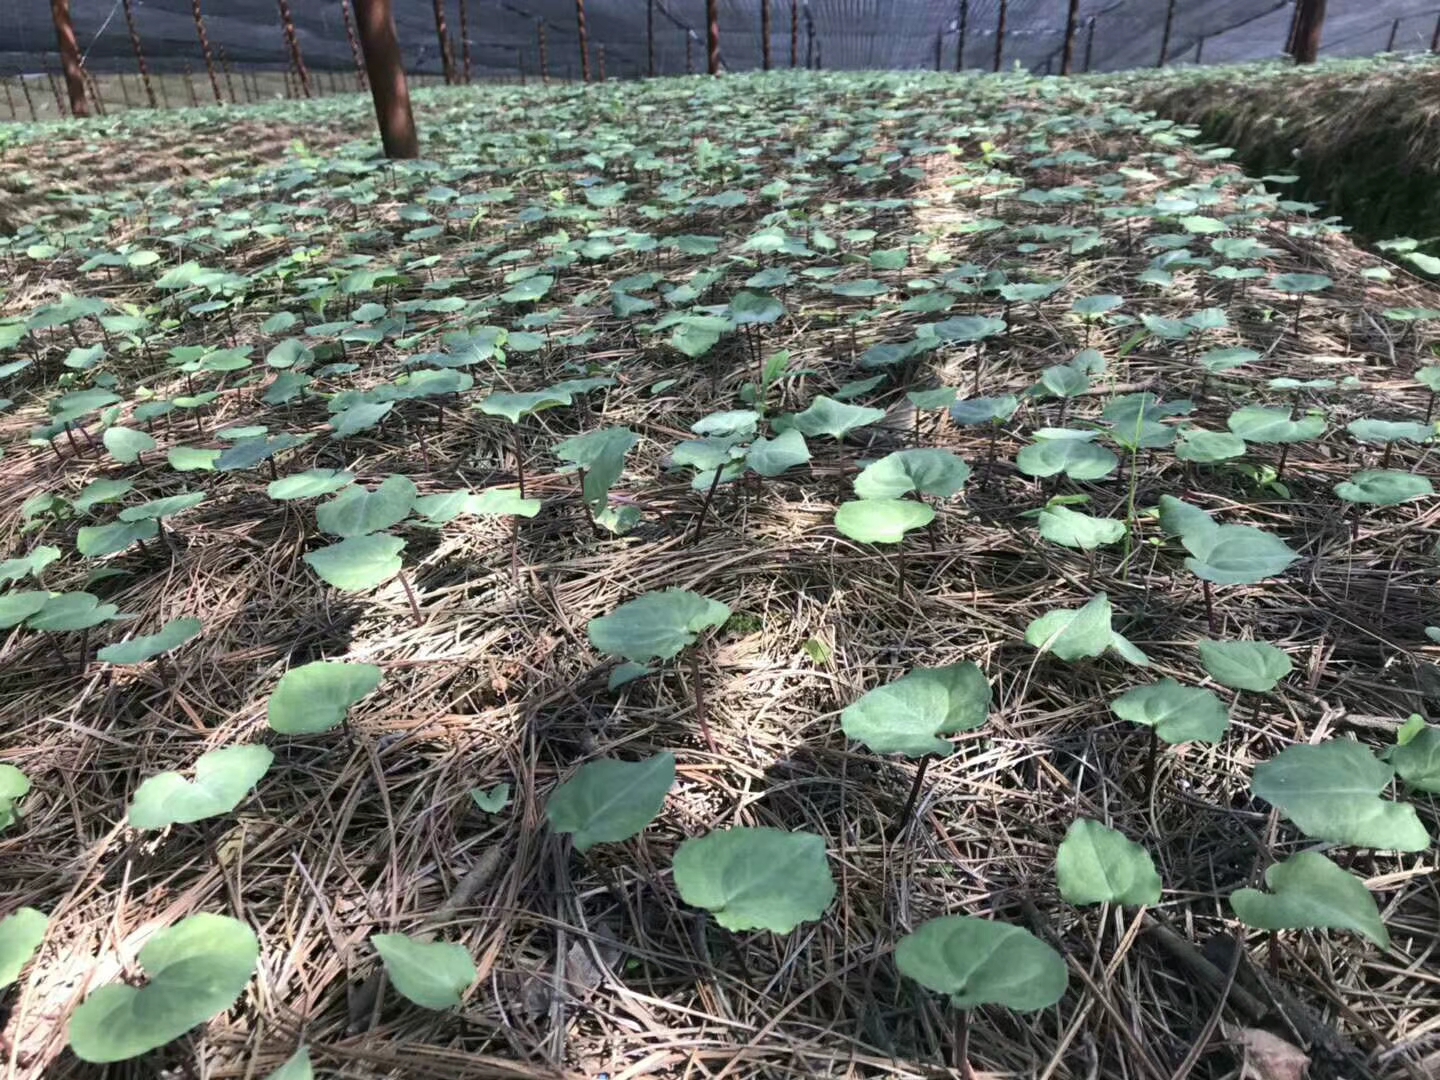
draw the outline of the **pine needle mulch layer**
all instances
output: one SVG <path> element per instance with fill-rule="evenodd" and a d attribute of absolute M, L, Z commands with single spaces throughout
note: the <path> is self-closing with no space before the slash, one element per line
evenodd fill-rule
<path fill-rule="evenodd" d="M 1102 89 L 1013 80 L 786 76 L 424 97 L 429 165 L 362 170 L 363 148 L 267 160 L 118 192 L 102 243 L 163 253 L 155 269 L 82 269 L 83 253 L 26 249 L 79 228 L 40 219 L 9 253 L 3 315 L 22 316 L 71 292 L 151 312 L 159 336 L 78 374 L 62 366 L 72 349 L 102 341 L 95 323 L 33 335 L 35 364 L 6 387 L 0 497 L 9 556 L 48 542 L 65 552 L 43 577 L 50 590 L 89 588 L 138 620 L 81 637 L 8 631 L 0 655 L 0 755 L 32 778 L 20 821 L 0 835 L 0 895 L 52 916 L 40 955 L 5 1000 L 9 1076 L 262 1078 L 304 1041 L 322 1074 L 358 1077 L 941 1077 L 1234 1077 L 1258 1028 L 1310 1052 L 1313 1076 L 1424 1077 L 1438 1064 L 1434 855 L 1355 855 L 1394 939 L 1387 953 L 1344 934 L 1244 932 L 1224 898 L 1309 842 L 1248 791 L 1251 769 L 1287 746 L 1344 736 L 1384 748 L 1408 713 L 1434 708 L 1437 508 L 1432 500 L 1348 514 L 1331 487 L 1380 455 L 1345 435 L 1354 417 L 1423 418 L 1429 397 L 1411 378 L 1428 351 L 1426 324 L 1393 313 L 1440 307 L 1440 294 L 1305 218 Z M 470 408 L 481 396 L 599 371 L 615 385 L 522 426 L 528 490 L 545 508 L 514 531 L 499 518 L 400 526 L 418 617 L 397 582 L 358 596 L 328 589 L 300 558 L 321 545 L 311 504 L 271 502 L 265 473 L 174 473 L 164 457 L 172 446 L 216 447 L 239 424 L 316 437 L 279 458 L 279 473 L 343 466 L 367 483 L 404 472 L 427 494 L 515 483 L 510 426 Z M 720 486 L 710 507 L 668 455 L 699 418 L 739 406 L 755 364 L 736 334 L 691 360 L 646 315 L 616 316 L 610 287 L 643 272 L 721 306 L 757 271 L 796 269 L 760 347 L 792 356 L 768 403 L 772 417 L 879 374 L 859 400 L 888 414 L 842 441 L 811 438 L 812 462 L 779 478 Z M 97 985 L 141 977 L 134 954 L 149 934 L 199 910 L 242 918 L 263 943 L 259 971 L 231 1012 L 130 1064 L 87 1067 L 66 1050 L 66 1018 Z M 1196 403 L 1189 420 L 1218 431 L 1238 401 L 1325 407 L 1329 433 L 1287 454 L 1259 445 L 1230 465 L 1184 465 L 1168 450 L 1142 450 L 1096 483 L 1028 479 L 1012 462 L 1035 429 L 1094 421 L 1113 394 L 1143 391 Z M 787 935 L 728 933 L 678 899 L 668 867 L 681 840 L 738 823 L 812 830 L 825 838 L 839 890 L 826 916 Z M 897 937 L 945 912 L 990 916 L 1023 925 L 1063 951 L 1072 978 L 1060 1005 L 1032 1014 L 976 1010 L 963 1064 L 954 1011 L 895 970 Z M 516 267 L 592 241 L 591 253 L 556 268 L 543 347 L 470 366 L 475 388 L 454 401 L 405 403 L 377 429 L 330 439 L 324 396 L 393 379 L 407 360 L 483 323 L 515 328 L 538 309 L 499 301 Z M 1262 638 L 1286 650 L 1296 670 L 1273 694 L 1243 696 L 1223 742 L 1164 751 L 1147 799 L 1145 733 L 1114 718 L 1109 701 L 1144 678 L 1203 681 L 1194 643 L 1209 636 Z M 927 770 L 909 830 L 896 828 L 917 767 L 846 741 L 837 714 L 862 693 L 915 667 L 976 661 L 995 690 L 990 720 Z M 343 371 L 286 405 L 263 404 L 274 370 L 182 376 L 163 357 L 178 345 L 275 347 L 277 311 L 316 326 L 366 302 L 392 304 L 435 296 L 465 301 L 411 314 L 403 336 L 346 345 Z M 832 522 L 860 463 L 918 442 L 959 452 L 976 472 L 904 558 L 841 538 Z M 578 854 L 544 824 L 546 795 L 583 761 L 676 753 L 680 778 L 658 819 L 635 839 Z M 725 602 L 735 617 L 688 662 L 612 692 L 585 626 L 641 592 L 673 585 Z M 1163 493 L 1282 536 L 1303 558 L 1278 579 L 1216 590 L 1212 630 L 1198 582 L 1146 512 Z M 260 741 L 276 764 L 235 813 L 156 834 L 129 830 L 125 810 L 139 781 L 222 746 Z M 99 373 L 161 397 L 218 388 L 211 404 L 155 422 L 158 449 L 125 466 L 104 453 L 98 430 L 26 445 L 59 383 L 90 386 Z M 1077 815 L 1103 819 L 1150 849 L 1167 887 L 1148 911 L 1067 906 L 1054 885 L 1055 847 Z M 134 481 L 131 502 L 203 487 L 208 501 L 166 524 L 167 540 L 93 563 L 75 553 L 76 518 L 51 518 L 36 507 L 105 477 Z M 321 657 L 379 664 L 385 681 L 331 734 L 290 740 L 266 729 L 266 700 L 285 670 Z M 387 988 L 369 937 L 428 932 L 466 947 L 482 973 L 457 1011 L 425 1012 Z M 961 397 L 1021 393 L 1088 344 L 1106 360 L 1090 391 L 1067 402 L 1032 397 L 996 438 L 908 405 L 907 389 L 958 387 Z M 643 515 L 625 536 L 594 527 L 550 448 L 566 435 L 623 424 L 641 436 L 610 499 Z M 1023 643 L 1029 620 L 1104 592 L 1153 667 L 1144 676 L 1112 659 L 1065 664 Z M 1222 281 L 1205 273 L 1206 237 L 1177 242 L 1172 218 L 1101 214 L 1104 205 L 1151 206 L 1186 186 L 1218 196 L 1203 212 L 1264 245 L 1261 281 Z M 861 358 L 941 317 L 908 301 L 948 290 L 949 314 L 1004 315 L 1008 333 L 877 370 Z M 1135 519 L 1135 541 L 1085 554 L 1042 541 L 1028 516 L 1054 495 L 1087 495 L 1091 514 Z M 185 259 L 255 277 L 233 309 L 189 314 L 153 277 Z M 1202 347 L 1249 346 L 1253 364 L 1207 378 L 1191 345 L 1137 334 L 1142 313 L 1176 320 L 1214 306 L 1227 316 Z M 117 669 L 94 660 L 96 645 L 185 615 L 203 619 L 204 633 L 161 665 Z M 369 103 L 329 101 L 286 119 L 363 137 Z M 797 273 L 818 266 L 886 286 L 876 299 L 843 298 Z M 1296 305 L 1264 283 L 1272 273 L 1327 274 L 1334 285 Z M 1011 282 L 1062 281 L 1054 295 L 1005 305 L 982 277 L 996 270 Z M 168 117 L 109 137 L 158 150 L 191 137 Z M 38 182 L 84 139 L 65 130 L 26 151 Z M 357 267 L 409 269 L 357 296 L 333 288 Z M 585 214 L 584 183 L 629 183 L 620 203 Z M 1103 293 L 1124 304 L 1087 330 L 1070 305 Z M 509 782 L 511 805 L 486 815 L 469 792 Z M 1431 472 L 1430 450 L 1400 446 L 1389 466 Z M 704 256 L 662 242 L 682 234 L 719 238 Z M 872 269 L 871 249 L 908 252 L 904 269 Z M 61 214 L 106 190 L 101 171 Z M 1338 385 L 1269 389 L 1274 377 Z M 271 133 L 281 112 L 244 114 Z M 805 254 L 778 251 L 777 227 Z M 1414 798 L 1432 834 L 1436 807 Z"/>
<path fill-rule="evenodd" d="M 1299 197 L 1319 203 L 1371 241 L 1407 236 L 1424 242 L 1425 250 L 1437 254 L 1440 234 L 1440 65 L 1432 56 L 1399 60 L 1329 62 L 1304 68 L 1273 66 L 1215 69 L 1146 77 L 1130 83 L 1140 105 L 1181 122 L 1200 126 L 1207 137 L 1236 150 L 1245 167 L 1254 174 L 1295 174 Z"/>

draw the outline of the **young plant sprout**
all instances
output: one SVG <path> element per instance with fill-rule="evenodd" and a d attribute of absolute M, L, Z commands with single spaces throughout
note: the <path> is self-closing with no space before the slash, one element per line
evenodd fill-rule
<path fill-rule="evenodd" d="M 835 515 L 835 526 L 841 534 L 860 543 L 897 545 L 896 575 L 898 588 L 903 592 L 906 586 L 903 542 L 907 532 L 930 525 L 935 517 L 935 510 L 929 504 L 908 499 L 886 499 L 863 499 L 844 502 L 837 507 Z"/>
<path fill-rule="evenodd" d="M 672 754 L 662 753 L 641 761 L 600 760 L 587 763 L 553 791 L 546 805 L 546 815 L 554 832 L 571 835 L 576 851 L 583 853 L 596 844 L 621 842 L 638 834 L 656 818 L 675 782 L 676 760 Z"/>
<path fill-rule="evenodd" d="M 1389 949 L 1390 939 L 1375 900 L 1363 882 L 1318 852 L 1301 852 L 1280 863 L 1273 864 L 1264 872 L 1269 893 L 1245 887 L 1230 894 L 1229 903 L 1240 921 L 1251 928 L 1275 932 L 1288 929 L 1340 929 L 1358 933 L 1383 949 Z"/>
<path fill-rule="evenodd" d="M 138 961 L 148 980 L 141 988 L 118 981 L 93 990 L 71 1017 L 69 1027 L 70 1048 L 81 1061 L 100 1064 L 131 1059 L 168 1043 L 232 1006 L 249 982 L 259 959 L 259 942 L 254 932 L 242 921 L 223 916 L 201 913 L 188 916 L 168 928 L 156 931 L 139 951 Z"/>
<path fill-rule="evenodd" d="M 1334 739 L 1320 744 L 1292 746 L 1255 768 L 1251 786 L 1255 796 L 1273 805 L 1308 838 L 1329 843 L 1382 850 L 1417 851 L 1427 848 L 1432 841 L 1413 806 L 1381 798 L 1396 772 L 1392 764 L 1379 760 L 1364 746 L 1349 739 Z"/>
<path fill-rule="evenodd" d="M 1117 830 L 1090 819 L 1078 818 L 1072 822 L 1057 850 L 1056 871 L 1060 894 L 1067 902 L 1078 905 L 1106 903 L 1146 906 L 1159 903 L 1162 891 L 1162 880 L 1148 851 L 1141 845 L 1130 840 Z"/>
<path fill-rule="evenodd" d="M 348 715 L 350 708 L 375 690 L 383 679 L 383 669 L 374 665 L 343 661 L 314 661 L 289 670 L 281 677 L 267 703 L 267 720 L 271 729 L 286 735 L 320 734 L 343 723 L 348 731 Z"/>
<path fill-rule="evenodd" d="M 836 885 L 829 866 L 823 837 L 804 831 L 791 832 L 770 828 L 735 827 L 684 841 L 675 852 L 673 867 L 675 886 L 684 902 L 712 913 L 720 925 L 728 931 L 764 930 L 786 935 L 801 923 L 820 919 L 836 897 Z"/>
<path fill-rule="evenodd" d="M 1110 708 L 1120 719 L 1150 728 L 1145 776 L 1146 800 L 1153 796 L 1159 740 L 1171 745 L 1193 742 L 1216 743 L 1223 737 L 1229 726 L 1229 714 L 1225 704 L 1210 690 L 1183 686 L 1171 678 L 1166 678 L 1158 682 L 1134 687 L 1113 701 Z"/>
<path fill-rule="evenodd" d="M 21 907 L 0 920 L 0 991 L 18 981 L 21 973 L 42 945 L 50 921 L 43 912 L 31 907 Z"/>
<path fill-rule="evenodd" d="M 444 1010 L 461 1006 L 464 992 L 478 979 L 478 971 L 473 959 L 463 947 L 453 943 L 432 941 L 397 933 L 371 935 L 370 942 L 380 957 L 389 981 L 403 997 L 422 1008 L 433 1010 Z"/>
<path fill-rule="evenodd" d="M 872 689 L 841 712 L 841 725 L 846 735 L 879 754 L 898 753 L 920 762 L 904 807 L 894 823 L 901 833 L 908 826 L 929 763 L 933 757 L 947 757 L 954 753 L 954 744 L 943 737 L 980 727 L 988 717 L 992 693 L 981 668 L 969 661 L 938 668 L 913 670 L 895 681 Z"/>
<path fill-rule="evenodd" d="M 1302 273 L 1287 273 L 1273 276 L 1269 282 L 1269 287 L 1287 296 L 1294 297 L 1296 306 L 1291 330 L 1292 334 L 1298 334 L 1300 318 L 1305 296 L 1325 290 L 1333 285 L 1333 280 L 1326 275 Z"/>
<path fill-rule="evenodd" d="M 161 830 L 176 824 L 187 824 L 232 812 L 269 770 L 275 756 L 268 748 L 258 745 L 240 745 L 219 748 L 201 755 L 194 764 L 194 782 L 185 780 L 179 772 L 164 772 L 144 780 L 136 790 L 128 812 L 128 822 L 132 828 L 143 831 Z"/>
<path fill-rule="evenodd" d="M 948 995 L 950 1005 L 959 1011 L 956 1053 L 965 1080 L 974 1077 L 968 1058 L 969 1010 L 994 1003 L 1017 1012 L 1030 1012 L 1051 1007 L 1063 997 L 1068 985 L 1068 969 L 1061 955 L 1027 930 L 1006 923 L 967 916 L 953 915 L 930 920 L 898 941 L 894 958 L 901 973 L 933 991 Z"/>
<path fill-rule="evenodd" d="M 727 605 L 685 590 L 673 588 L 644 594 L 623 604 L 610 614 L 590 620 L 587 631 L 591 644 L 601 652 L 636 665 L 647 665 L 652 661 L 668 661 L 695 643 L 704 632 L 723 625 L 732 615 Z M 706 743 L 713 751 L 716 746 L 705 712 L 697 649 L 690 656 L 696 718 Z"/>

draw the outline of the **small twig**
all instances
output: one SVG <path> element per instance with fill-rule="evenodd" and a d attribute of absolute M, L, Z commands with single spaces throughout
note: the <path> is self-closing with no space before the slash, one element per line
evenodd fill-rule
<path fill-rule="evenodd" d="M 417 626 L 424 626 L 424 619 L 411 586 L 403 570 L 396 575 L 404 591 L 410 606 Z"/>

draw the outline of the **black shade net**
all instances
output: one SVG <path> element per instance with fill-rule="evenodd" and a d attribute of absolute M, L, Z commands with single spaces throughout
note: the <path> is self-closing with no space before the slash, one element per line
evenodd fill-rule
<path fill-rule="evenodd" d="M 966 69 L 1021 68 L 1038 73 L 1059 72 L 1067 25 L 1068 0 L 1009 0 L 1002 42 L 998 0 L 770 0 L 772 65 L 776 68 L 818 66 L 827 69 L 955 69 L 959 47 Z M 1221 63 L 1281 57 L 1295 10 L 1290 0 L 1080 0 L 1073 69 L 1109 71 L 1167 63 Z M 542 25 L 551 77 L 581 77 L 575 0 L 443 0 L 457 64 L 462 58 L 460 3 L 465 4 L 472 75 L 479 79 L 538 74 Z M 641 77 L 652 69 L 659 75 L 706 70 L 706 0 L 586 0 L 592 72 L 598 75 L 602 47 L 606 76 Z M 1438 0 L 1329 0 L 1321 55 L 1356 56 L 1431 48 L 1440 18 Z M 283 69 L 290 62 L 277 4 L 266 0 L 201 0 L 211 49 L 239 69 Z M 177 71 L 203 63 L 190 0 L 131 0 L 146 59 L 155 71 Z M 55 33 L 47 0 L 0 0 L 0 74 L 58 71 Z M 96 73 L 135 70 L 122 0 L 71 0 L 72 17 L 87 66 Z M 341 0 L 290 0 L 305 65 L 322 72 L 354 69 Z M 762 67 L 761 0 L 719 0 L 720 46 L 725 70 L 744 71 Z M 440 74 L 442 65 L 432 0 L 393 0 L 405 67 L 413 73 Z"/>

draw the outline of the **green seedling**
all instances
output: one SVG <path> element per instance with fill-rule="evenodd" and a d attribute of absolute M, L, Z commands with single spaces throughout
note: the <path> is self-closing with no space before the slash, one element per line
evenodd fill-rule
<path fill-rule="evenodd" d="M 1241 922 L 1250 927 L 1273 932 L 1288 929 L 1340 929 L 1358 933 L 1383 949 L 1389 949 L 1390 939 L 1374 898 L 1362 882 L 1319 853 L 1302 851 L 1283 862 L 1271 865 L 1264 874 L 1269 893 L 1247 888 L 1238 890 L 1229 896 L 1230 905 Z"/>
<path fill-rule="evenodd" d="M 1057 851 L 1056 871 L 1060 894 L 1067 902 L 1078 905 L 1105 903 L 1136 905 L 1152 905 L 1160 902 L 1163 884 L 1148 851 L 1116 830 L 1090 819 L 1077 818 L 1071 825 Z"/>
<path fill-rule="evenodd" d="M 935 517 L 935 510 L 930 504 L 907 499 L 876 498 L 843 502 L 836 508 L 835 527 L 843 535 L 860 543 L 897 545 L 896 573 L 898 586 L 903 593 L 906 586 L 905 573 L 904 537 L 910 531 L 930 525 Z"/>
<path fill-rule="evenodd" d="M 177 649 L 200 634 L 204 628 L 201 620 L 190 618 L 179 618 L 166 623 L 156 634 L 139 636 L 99 649 L 97 659 L 103 662 L 123 666 L 135 666 L 159 657 L 162 679 L 166 679 L 164 655 Z"/>
<path fill-rule="evenodd" d="M 44 913 L 29 907 L 21 907 L 0 921 L 0 991 L 17 981 L 26 966 L 43 943 L 49 921 Z"/>
<path fill-rule="evenodd" d="M 390 982 L 401 995 L 414 1004 L 430 1010 L 444 1010 L 461 1006 L 465 992 L 479 976 L 473 959 L 463 946 L 452 943 L 427 941 L 402 934 L 373 934 L 369 940 L 381 959 Z"/>
<path fill-rule="evenodd" d="M 668 661 L 697 642 L 701 634 L 724 624 L 733 614 L 727 605 L 685 590 L 668 589 L 644 594 L 618 607 L 613 613 L 590 620 L 587 631 L 591 644 L 601 652 L 636 665 L 647 665 L 653 661 Z M 715 745 L 705 712 L 701 684 L 698 649 L 690 653 L 696 717 L 706 744 L 714 749 Z"/>
<path fill-rule="evenodd" d="M 969 661 L 938 668 L 914 670 L 892 682 L 871 690 L 841 712 L 841 725 L 846 735 L 879 754 L 898 753 L 920 762 L 906 802 L 894 825 L 902 832 L 909 823 L 929 763 L 933 757 L 949 757 L 954 751 L 954 744 L 943 737 L 975 729 L 987 721 L 992 690 L 980 668 Z"/>
<path fill-rule="evenodd" d="M 730 931 L 763 930 L 786 935 L 802 922 L 820 919 L 836 896 L 836 885 L 829 868 L 824 840 L 816 834 L 767 828 L 735 827 L 685 841 L 675 852 L 673 869 L 676 888 L 684 902 L 711 912 L 720 925 Z"/>
<path fill-rule="evenodd" d="M 552 828 L 558 833 L 571 834 L 576 850 L 583 853 L 596 844 L 620 842 L 639 834 L 659 813 L 675 781 L 676 763 L 674 755 L 662 753 L 638 762 L 603 760 L 587 763 L 553 792 L 546 805 L 546 814 Z"/>
<path fill-rule="evenodd" d="M 947 995 L 951 1006 L 959 1011 L 960 1019 L 956 1051 L 963 1073 L 970 1073 L 968 1058 L 969 1010 L 983 1005 L 999 1005 L 1017 1012 L 1032 1012 L 1052 1006 L 1062 998 L 1068 985 L 1068 971 L 1064 959 L 1052 948 L 1026 930 L 1001 922 L 957 915 L 938 918 L 925 923 L 896 943 L 895 960 L 900 972 L 930 990 Z"/>
<path fill-rule="evenodd" d="M 349 709 L 377 689 L 383 679 L 383 669 L 374 665 L 341 661 L 316 661 L 291 669 L 281 677 L 267 704 L 267 721 L 272 729 L 286 735 L 318 734 L 343 724 L 348 728 Z"/>
<path fill-rule="evenodd" d="M 1219 697 L 1209 690 L 1183 686 L 1172 679 L 1166 678 L 1158 682 L 1133 688 L 1111 702 L 1111 709 L 1120 719 L 1149 728 L 1150 732 L 1146 771 L 1146 798 L 1153 796 L 1159 740 L 1171 745 L 1193 742 L 1216 743 L 1223 737 L 1229 726 L 1229 711 Z"/>
<path fill-rule="evenodd" d="M 1410 717 L 1396 732 L 1396 744 L 1387 751 L 1385 757 L 1400 778 L 1411 788 L 1433 794 L 1440 793 L 1440 730 L 1428 724 L 1417 714 Z"/>
<path fill-rule="evenodd" d="M 1255 796 L 1275 806 L 1307 837 L 1324 842 L 1379 850 L 1416 851 L 1426 849 L 1432 841 L 1412 806 L 1380 798 L 1396 772 L 1392 765 L 1376 758 L 1366 747 L 1347 739 L 1335 739 L 1315 745 L 1292 746 L 1255 768 L 1251 786 Z"/>
<path fill-rule="evenodd" d="M 155 831 L 176 824 L 186 824 L 230 813 L 266 774 L 273 762 L 273 754 L 268 748 L 257 745 L 222 747 L 200 755 L 194 766 L 194 782 L 185 780 L 178 771 L 161 773 L 144 780 L 136 790 L 128 812 L 128 821 L 132 828 L 143 831 Z"/>
<path fill-rule="evenodd" d="M 27 776 L 16 766 L 0 763 L 0 831 L 4 831 L 19 820 L 20 816 L 16 803 L 31 791 L 31 783 Z"/>
<path fill-rule="evenodd" d="M 72 1015 L 69 1028 L 70 1047 L 80 1060 L 92 1063 L 106 1063 L 131 1059 L 174 1040 L 197 1025 L 208 1021 L 234 1003 L 255 971 L 260 947 L 254 932 L 241 921 L 200 912 L 154 934 L 139 952 L 138 959 L 149 980 L 142 988 L 116 983 L 96 989 Z"/>
<path fill-rule="evenodd" d="M 1137 666 L 1148 666 L 1150 659 L 1112 626 L 1113 610 L 1106 593 L 1099 593 L 1079 609 L 1057 609 L 1037 617 L 1026 628 L 1025 641 L 1042 653 L 1051 653 L 1062 661 L 1071 662 L 1086 658 L 1097 658 L 1112 650 L 1124 660 Z"/>

